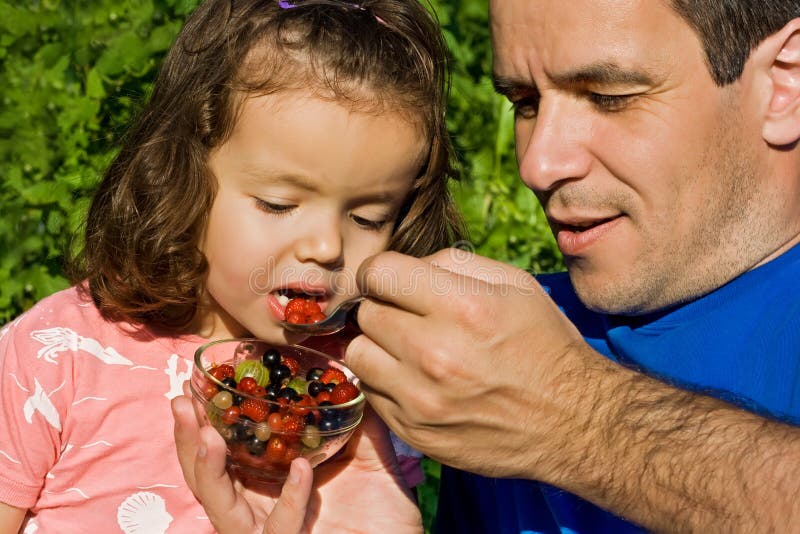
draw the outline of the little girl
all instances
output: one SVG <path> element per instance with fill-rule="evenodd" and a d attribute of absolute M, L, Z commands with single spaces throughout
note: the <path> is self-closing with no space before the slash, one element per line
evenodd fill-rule
<path fill-rule="evenodd" d="M 434 20 L 415 0 L 367 0 L 362 4 L 325 0 L 207 0 L 192 14 L 166 58 L 150 100 L 100 184 L 88 215 L 84 249 L 72 267 L 75 286 L 46 298 L 0 331 L 0 532 L 94 532 L 157 533 L 214 531 L 202 508 L 184 483 L 173 442 L 170 402 L 190 374 L 192 354 L 202 342 L 236 336 L 256 336 L 277 344 L 301 342 L 280 327 L 286 294 L 313 296 L 323 309 L 354 294 L 353 274 L 364 258 L 388 248 L 416 255 L 429 254 L 458 238 L 461 226 L 447 189 L 451 149 L 444 124 L 446 51 Z"/>

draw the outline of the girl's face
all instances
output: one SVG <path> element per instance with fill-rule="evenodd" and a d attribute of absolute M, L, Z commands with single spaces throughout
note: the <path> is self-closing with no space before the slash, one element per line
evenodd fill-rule
<path fill-rule="evenodd" d="M 359 112 L 304 91 L 280 93 L 246 99 L 230 139 L 212 152 L 208 161 L 219 185 L 200 247 L 209 262 L 205 296 L 201 305 L 195 332 L 210 338 L 252 335 L 274 343 L 296 343 L 302 339 L 285 332 L 277 323 L 283 319 L 284 306 L 279 296 L 284 293 L 314 295 L 323 310 L 356 293 L 355 272 L 362 260 L 387 248 L 397 215 L 427 154 L 428 142 L 422 131 L 400 112 L 369 113 Z"/>

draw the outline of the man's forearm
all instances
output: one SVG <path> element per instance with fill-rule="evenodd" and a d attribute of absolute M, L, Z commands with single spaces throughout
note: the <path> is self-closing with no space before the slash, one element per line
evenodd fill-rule
<path fill-rule="evenodd" d="M 761 418 L 718 400 L 677 389 L 609 362 L 582 371 L 582 411 L 587 417 L 581 421 L 581 436 L 551 471 L 554 483 L 650 529 L 662 531 L 781 531 L 800 522 L 800 429 Z"/>

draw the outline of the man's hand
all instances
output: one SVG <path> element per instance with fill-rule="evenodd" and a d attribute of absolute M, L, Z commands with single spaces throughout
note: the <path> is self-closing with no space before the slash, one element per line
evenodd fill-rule
<path fill-rule="evenodd" d="M 595 366 L 606 364 L 587 347 L 579 333 L 528 272 L 458 250 L 446 250 L 421 260 L 395 253 L 380 254 L 363 265 L 358 276 L 362 291 L 370 297 L 359 309 L 358 322 L 365 335 L 356 338 L 347 348 L 346 363 L 360 378 L 370 401 L 390 427 L 405 441 L 443 463 L 486 475 L 536 478 L 544 477 L 548 456 L 559 456 L 562 445 L 587 420 L 578 402 L 575 358 Z"/>
<path fill-rule="evenodd" d="M 401 477 L 386 427 L 368 406 L 361 425 L 342 454 L 320 466 L 313 472 L 306 459 L 296 459 L 292 464 L 289 476 L 280 494 L 264 494 L 245 488 L 240 481 L 231 479 L 225 468 L 226 445 L 221 436 L 211 427 L 198 425 L 189 394 L 173 399 L 172 406 L 175 419 L 175 435 L 179 459 L 188 485 L 203 505 L 211 522 L 220 534 L 262 532 L 288 534 L 303 532 L 422 532 L 421 514 Z"/>

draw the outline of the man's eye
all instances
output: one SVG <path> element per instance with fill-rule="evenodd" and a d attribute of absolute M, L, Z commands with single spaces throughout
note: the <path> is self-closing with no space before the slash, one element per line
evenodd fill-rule
<path fill-rule="evenodd" d="M 589 99 L 595 107 L 602 111 L 609 112 L 621 111 L 634 99 L 635 95 L 610 95 L 595 93 L 589 93 Z"/>
<path fill-rule="evenodd" d="M 535 118 L 538 112 L 539 103 L 540 99 L 539 95 L 532 95 L 513 99 L 511 102 L 515 117 L 527 119 Z"/>
<path fill-rule="evenodd" d="M 387 220 L 380 220 L 376 221 L 372 220 L 353 214 L 349 215 L 353 221 L 361 228 L 373 231 L 378 231 L 382 229 L 388 222 Z"/>
<path fill-rule="evenodd" d="M 296 207 L 296 205 L 290 204 L 281 204 L 270 202 L 260 199 L 256 198 L 256 204 L 259 209 L 265 212 L 275 214 L 284 214 L 288 213 Z"/>

